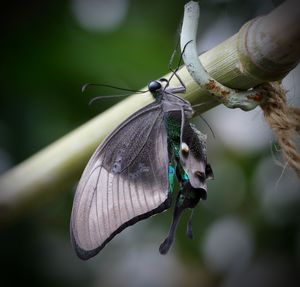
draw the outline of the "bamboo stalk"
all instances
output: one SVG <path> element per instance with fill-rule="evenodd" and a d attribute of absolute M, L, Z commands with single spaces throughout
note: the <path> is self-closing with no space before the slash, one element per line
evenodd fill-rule
<path fill-rule="evenodd" d="M 300 27 L 299 23 L 300 15 L 300 2 L 297 0 L 288 0 L 282 4 L 265 16 L 256 18 L 248 22 L 241 28 L 239 32 L 223 42 L 209 51 L 210 55 L 201 54 L 200 59 L 209 74 L 223 84 L 229 87 L 239 89 L 248 89 L 262 83 L 281 79 L 298 64 L 300 52 Z"/>
<path fill-rule="evenodd" d="M 133 95 L 124 100 L 62 138 L 47 147 L 20 164 L 0 176 L 0 221 L 13 218 L 25 210 L 42 203 L 48 197 L 69 189 L 79 178 L 80 174 L 92 153 L 109 132 L 131 114 L 152 101 L 151 97 L 149 93 L 143 95 Z M 223 84 L 238 89 L 248 89 L 266 81 L 282 79 L 299 61 L 300 55 L 300 25 L 296 25 L 300 16 L 297 0 L 290 0 L 285 2 L 267 16 L 253 20 L 245 24 L 238 33 L 199 57 L 205 68 L 212 77 Z M 205 91 L 200 89 L 188 73 L 184 66 L 178 73 L 187 87 L 187 93 L 182 96 L 194 104 L 204 104 L 197 108 L 198 113 L 207 111 L 219 103 Z M 175 78 L 171 85 L 177 85 Z"/>
<path fill-rule="evenodd" d="M 200 9 L 198 2 L 190 1 L 185 6 L 184 11 L 184 15 L 181 33 L 180 41 L 183 59 L 188 71 L 194 80 L 201 88 L 208 91 L 211 95 L 216 97 L 221 103 L 230 108 L 239 108 L 245 111 L 251 110 L 257 107 L 261 101 L 264 101 L 263 92 L 261 89 L 240 90 L 229 88 L 210 76 L 208 72 L 207 72 L 199 59 L 196 43 L 197 41 L 196 37 L 198 28 Z"/>

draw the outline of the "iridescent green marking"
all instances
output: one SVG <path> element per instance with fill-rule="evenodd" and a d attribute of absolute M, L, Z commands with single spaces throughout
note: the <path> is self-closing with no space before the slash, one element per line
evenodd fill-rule
<path fill-rule="evenodd" d="M 181 123 L 181 120 L 170 115 L 167 115 L 165 118 L 166 128 L 167 126 L 168 142 L 168 147 L 169 157 L 170 163 L 175 163 L 176 165 L 176 169 L 178 169 L 177 178 L 178 176 L 181 178 L 178 178 L 180 182 L 185 182 L 189 181 L 189 179 L 188 175 L 183 168 L 180 162 L 179 158 L 180 158 L 179 154 L 180 146 Z M 173 175 L 172 182 L 171 184 L 170 174 L 170 169 L 169 171 L 169 181 L 170 187 L 172 184 L 172 189 L 173 188 L 174 180 L 174 175 Z M 175 172 L 173 165 L 172 167 L 174 171 L 173 174 L 174 174 L 176 173 Z M 169 169 L 171 166 L 172 165 L 169 165 Z"/>
<path fill-rule="evenodd" d="M 180 135 L 181 129 L 181 122 L 173 117 L 169 115 L 168 114 L 165 118 L 166 128 L 167 126 L 168 142 L 168 149 L 170 157 L 171 162 L 172 161 L 179 158 Z"/>
<path fill-rule="evenodd" d="M 178 163 L 177 167 L 180 175 L 180 179 L 182 182 L 186 182 L 190 180 L 189 179 L 188 175 L 185 171 L 180 163 Z"/>
<path fill-rule="evenodd" d="M 175 168 L 171 165 L 169 165 L 168 170 L 168 174 L 169 188 L 169 192 L 172 193 L 173 193 L 174 189 L 174 184 L 175 172 Z"/>

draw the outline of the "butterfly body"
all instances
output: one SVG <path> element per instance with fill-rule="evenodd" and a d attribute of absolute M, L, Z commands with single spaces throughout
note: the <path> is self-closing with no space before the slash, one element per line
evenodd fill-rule
<path fill-rule="evenodd" d="M 112 132 L 97 149 L 86 166 L 77 188 L 74 200 L 71 219 L 71 239 L 77 255 L 82 259 L 88 259 L 96 254 L 117 234 L 130 225 L 169 208 L 174 187 L 175 176 L 180 184 L 180 190 L 177 197 L 172 227 L 169 236 L 173 237 L 179 216 L 185 208 L 193 208 L 200 199 L 206 197 L 206 180 L 209 176 L 206 171 L 212 171 L 206 161 L 206 153 L 205 142 L 201 140 L 199 133 L 187 120 L 194 114 L 191 105 L 186 101 L 175 95 L 175 93 L 185 92 L 185 88 L 164 88 L 158 80 L 149 83 L 148 87 L 154 98 L 154 102 L 141 109 L 127 119 Z"/>

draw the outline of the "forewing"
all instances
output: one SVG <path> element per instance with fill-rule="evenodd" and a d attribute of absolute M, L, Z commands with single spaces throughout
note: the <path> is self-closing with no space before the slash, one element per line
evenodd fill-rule
<path fill-rule="evenodd" d="M 163 119 L 163 113 L 159 104 L 152 104 L 133 115 L 117 128 L 98 148 L 90 160 L 79 182 L 74 199 L 71 221 L 71 237 L 78 256 L 83 259 L 88 259 L 96 254 L 118 233 L 128 226 L 142 219 L 164 210 L 169 207 L 168 188 L 168 165 L 167 134 Z"/>

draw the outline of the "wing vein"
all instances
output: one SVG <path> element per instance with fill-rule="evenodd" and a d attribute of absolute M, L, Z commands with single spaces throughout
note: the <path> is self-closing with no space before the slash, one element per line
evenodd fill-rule
<path fill-rule="evenodd" d="M 125 209 L 127 214 L 127 217 L 125 218 L 130 218 L 130 214 L 128 206 L 127 202 L 128 203 L 126 194 L 125 189 L 125 184 L 128 182 L 125 180 L 123 180 L 123 196 L 125 205 Z"/>
<path fill-rule="evenodd" d="M 135 214 L 135 208 L 134 207 L 132 194 L 133 192 L 131 188 L 131 185 L 132 187 L 130 180 L 128 183 L 129 188 L 130 200 L 132 208 L 133 213 Z"/>
<path fill-rule="evenodd" d="M 102 219 L 104 227 L 104 232 L 106 238 L 107 236 L 107 228 L 106 219 L 104 206 L 105 202 L 104 198 L 103 197 L 101 203 L 102 209 L 101 207 L 102 215 Z M 108 189 L 108 183 L 109 177 L 107 174 L 106 179 L 106 189 Z"/>
<path fill-rule="evenodd" d="M 109 206 L 109 197 L 113 190 L 113 182 L 112 178 L 113 179 L 111 174 L 109 172 L 108 180 L 109 178 L 109 188 L 106 189 L 106 206 L 107 214 L 108 228 L 109 236 L 111 233 L 111 229 L 112 229 L 111 225 L 111 221 L 110 217 L 111 217 Z"/>
<path fill-rule="evenodd" d="M 101 237 L 100 230 L 99 218 L 98 209 L 98 186 L 100 175 L 102 171 L 102 167 L 101 165 L 100 169 L 96 182 L 95 190 L 94 191 L 96 195 L 95 196 L 96 211 L 96 215 L 98 230 L 99 238 L 101 239 L 102 235 Z"/>
<path fill-rule="evenodd" d="M 146 140 L 142 146 L 139 151 L 131 160 L 121 171 L 122 174 L 122 171 L 128 168 L 133 164 L 135 160 L 140 154 L 147 143 L 147 140 Z M 164 112 L 160 111 L 162 112 L 158 113 L 157 117 L 156 117 L 154 122 L 153 123 L 147 136 L 147 138 L 148 140 L 148 138 L 152 131 L 156 123 L 157 118 Z"/>
<path fill-rule="evenodd" d="M 142 115 L 146 113 L 148 113 L 153 110 L 160 109 L 161 109 L 161 104 L 157 105 L 157 104 L 152 107 L 146 106 L 145 109 L 137 112 L 126 120 L 120 125 L 116 128 L 117 129 L 106 138 L 101 146 L 101 147 L 98 151 L 98 153 L 103 149 L 105 148 L 112 136 L 114 136 L 129 122 L 133 120 L 137 117 Z M 150 104 L 151 105 L 155 103 Z"/>

